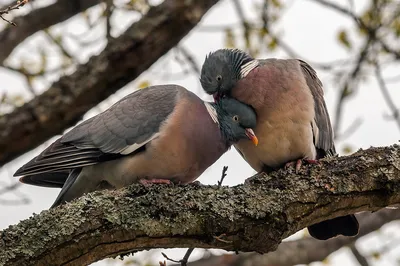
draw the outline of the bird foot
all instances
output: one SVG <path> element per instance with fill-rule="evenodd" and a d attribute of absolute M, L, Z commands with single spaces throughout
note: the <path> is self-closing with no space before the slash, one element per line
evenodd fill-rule
<path fill-rule="evenodd" d="M 285 164 L 285 169 L 287 169 L 291 167 L 295 166 L 295 172 L 297 175 L 300 169 L 303 164 L 303 162 L 309 164 L 317 164 L 321 163 L 317 160 L 309 159 L 297 159 L 299 160 L 289 162 Z"/>
<path fill-rule="evenodd" d="M 141 183 L 143 185 L 148 186 L 154 184 L 172 184 L 172 182 L 170 180 L 166 179 L 142 179 L 138 182 Z"/>

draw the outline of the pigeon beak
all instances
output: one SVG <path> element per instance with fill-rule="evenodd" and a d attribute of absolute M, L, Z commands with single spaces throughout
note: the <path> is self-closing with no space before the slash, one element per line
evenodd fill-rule
<path fill-rule="evenodd" d="M 259 141 L 254 132 L 251 128 L 246 128 L 245 131 L 247 137 L 252 141 L 255 146 L 257 146 Z"/>

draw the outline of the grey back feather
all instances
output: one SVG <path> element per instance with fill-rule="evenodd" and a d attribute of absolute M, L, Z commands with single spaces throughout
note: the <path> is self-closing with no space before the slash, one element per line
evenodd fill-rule
<path fill-rule="evenodd" d="M 144 142 L 150 138 L 154 134 L 158 132 L 162 123 L 172 112 L 175 106 L 178 92 L 183 88 L 173 85 L 165 85 L 163 86 L 154 86 L 138 91 L 127 96 L 102 113 L 85 122 L 82 123 L 64 135 L 61 140 L 62 143 L 70 143 L 79 148 L 96 148 L 100 150 L 104 153 L 120 153 L 125 149 L 134 144 L 139 144 Z"/>
<path fill-rule="evenodd" d="M 107 110 L 83 122 L 71 130 L 51 145 L 40 154 L 19 169 L 13 176 L 28 175 L 34 175 L 42 173 L 55 172 L 64 172 L 73 169 L 91 165 L 101 162 L 118 158 L 127 154 L 120 154 L 125 150 L 129 148 L 129 153 L 133 152 L 141 146 L 136 144 L 144 145 L 159 131 L 160 127 L 173 111 L 179 97 L 179 92 L 186 91 L 182 86 L 171 85 L 149 87 L 135 92 L 125 97 Z"/>

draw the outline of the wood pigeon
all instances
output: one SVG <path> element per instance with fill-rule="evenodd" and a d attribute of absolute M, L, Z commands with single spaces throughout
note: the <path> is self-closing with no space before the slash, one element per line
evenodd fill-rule
<path fill-rule="evenodd" d="M 189 183 L 195 180 L 239 139 L 246 139 L 256 145 L 258 140 L 252 129 L 256 124 L 256 114 L 252 108 L 233 99 L 227 99 L 216 104 L 203 101 L 193 93 L 178 85 L 160 85 L 139 90 L 125 97 L 105 111 L 81 123 L 62 136 L 36 157 L 20 168 L 13 176 L 21 176 L 21 183 L 47 187 L 59 187 L 63 188 L 51 208 L 93 191 L 108 188 L 120 188 L 138 182 L 146 184 L 153 183 Z"/>
<path fill-rule="evenodd" d="M 316 163 L 318 159 L 336 154 L 330 120 L 323 96 L 322 84 L 313 68 L 304 61 L 296 59 L 281 60 L 277 59 L 255 59 L 245 52 L 238 49 L 220 49 L 208 55 L 202 67 L 200 81 L 204 90 L 209 94 L 213 95 L 216 102 L 225 96 L 232 97 L 254 108 L 257 115 L 257 125 L 255 130 L 260 142 L 257 147 L 249 145 L 245 141 L 240 141 L 234 146 L 256 172 L 273 170 L 296 163 L 296 173 L 300 168 L 303 160 L 310 163 Z M 349 215 L 325 221 L 308 227 L 310 234 L 315 238 L 323 240 L 339 235 L 354 236 L 358 234 L 358 223 L 354 215 Z"/>

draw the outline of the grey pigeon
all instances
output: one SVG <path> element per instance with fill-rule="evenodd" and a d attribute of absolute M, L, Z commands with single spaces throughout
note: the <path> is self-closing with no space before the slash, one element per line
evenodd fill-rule
<path fill-rule="evenodd" d="M 139 90 L 125 97 L 105 111 L 81 123 L 58 139 L 40 154 L 19 169 L 13 176 L 21 176 L 20 181 L 27 184 L 49 187 L 62 187 L 61 191 L 52 207 L 54 207 L 79 197 L 86 193 L 106 188 L 120 188 L 136 182 L 147 183 L 190 183 L 196 179 L 225 152 L 234 143 L 241 139 L 246 139 L 251 143 L 257 144 L 257 138 L 252 129 L 256 124 L 256 115 L 252 108 L 233 99 L 227 99 L 216 104 L 203 101 L 193 93 L 178 85 L 160 85 Z"/>
<path fill-rule="evenodd" d="M 300 169 L 302 162 L 316 163 L 318 159 L 336 154 L 330 120 L 323 96 L 322 84 L 313 68 L 304 61 L 296 59 L 281 60 L 277 59 L 255 59 L 246 53 L 238 49 L 220 49 L 208 55 L 202 67 L 200 80 L 203 88 L 208 94 L 212 94 L 216 102 L 227 95 L 253 107 L 257 115 L 257 125 L 254 131 L 259 138 L 260 143 L 256 148 L 241 140 L 234 146 L 254 170 L 259 172 L 264 171 L 268 172 L 289 165 L 296 164 L 296 172 Z M 315 238 L 323 240 L 339 235 L 354 236 L 358 234 L 358 222 L 354 215 L 347 215 L 318 223 L 308 227 L 310 234 Z"/>

